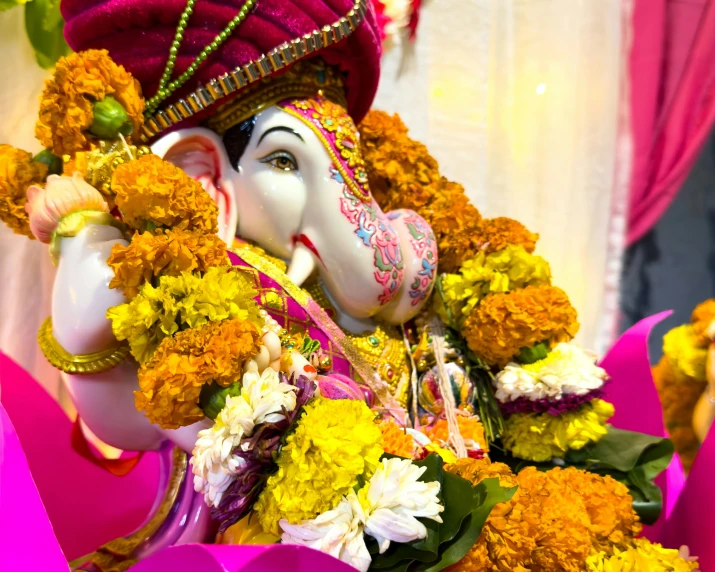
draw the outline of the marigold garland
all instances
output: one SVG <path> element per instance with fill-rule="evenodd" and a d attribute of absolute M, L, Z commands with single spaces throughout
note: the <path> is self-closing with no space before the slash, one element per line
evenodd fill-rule
<path fill-rule="evenodd" d="M 185 271 L 206 272 L 210 267 L 229 264 L 225 243 L 216 235 L 197 231 L 171 230 L 135 234 L 129 245 L 117 244 L 113 247 L 107 263 L 113 270 L 115 275 L 108 287 L 121 289 L 126 297 L 131 298 L 137 295 L 142 284 L 160 275 L 167 276 L 176 276 Z"/>
<path fill-rule="evenodd" d="M 204 418 L 204 412 L 197 406 L 202 385 L 213 382 L 225 387 L 241 378 L 243 363 L 257 354 L 260 346 L 261 332 L 254 323 L 240 319 L 229 319 L 218 322 L 212 322 L 179 332 L 173 337 L 164 339 L 150 360 L 141 367 L 138 374 L 139 390 L 135 392 L 135 404 L 138 410 L 144 412 L 150 421 L 166 429 L 174 429 L 192 424 Z"/>
<path fill-rule="evenodd" d="M 305 407 L 303 415 L 294 432 L 289 435 L 277 461 L 278 471 L 270 477 L 254 508 L 258 515 L 264 530 L 278 536 L 280 532 L 279 521 L 284 518 L 293 525 L 304 519 L 311 519 L 322 513 L 335 507 L 343 496 L 357 484 L 359 478 L 366 480 L 373 474 L 383 453 L 381 445 L 382 433 L 375 420 L 374 414 L 364 402 L 349 400 L 330 400 L 318 397 Z"/>
<path fill-rule="evenodd" d="M 416 448 L 416 445 L 413 439 L 405 430 L 392 420 L 384 420 L 379 425 L 382 435 L 382 447 L 384 452 L 406 458 L 412 458 Z"/>
<path fill-rule="evenodd" d="M 706 375 L 707 347 L 700 346 L 700 337 L 695 331 L 692 325 L 687 324 L 672 329 L 666 333 L 663 339 L 663 353 L 679 376 L 693 378 L 699 381 L 705 381 Z"/>
<path fill-rule="evenodd" d="M 656 366 L 651 369 L 663 410 L 665 426 L 682 463 L 684 470 L 689 472 L 700 445 L 699 441 L 693 427 L 693 413 L 696 405 L 707 385 L 706 381 L 689 377 L 673 367 L 668 357 L 664 355 Z"/>
<path fill-rule="evenodd" d="M 633 540 L 626 548 L 620 549 L 616 548 L 613 554 L 602 552 L 591 555 L 587 560 L 585 571 L 590 572 L 688 572 L 699 569 L 699 564 L 695 561 L 690 561 L 681 557 L 678 550 L 664 548 L 661 544 L 653 543 L 644 537 Z"/>
<path fill-rule="evenodd" d="M 39 118 L 34 134 L 42 144 L 58 156 L 88 150 L 91 146 L 91 136 L 87 132 L 94 119 L 93 104 L 111 94 L 124 107 L 133 125 L 134 133 L 139 133 L 143 122 L 144 99 L 141 94 L 141 85 L 123 67 L 113 62 L 106 50 L 89 50 L 64 57 L 58 61 L 52 78 L 47 81 L 41 98 Z"/>
<path fill-rule="evenodd" d="M 33 161 L 30 153 L 5 144 L 0 144 L 0 219 L 17 234 L 23 235 L 33 239 L 35 238 L 30 229 L 28 215 L 25 210 L 25 205 L 27 201 L 26 192 L 31 185 L 41 185 L 47 173 L 48 167 L 43 163 Z"/>
<path fill-rule="evenodd" d="M 454 321 L 458 327 L 482 299 L 489 294 L 506 292 L 531 285 L 538 286 L 550 284 L 551 276 L 549 264 L 541 257 L 530 254 L 520 245 L 508 245 L 504 249 L 488 254 L 483 250 L 473 258 L 466 260 L 461 266 L 458 274 L 444 274 L 441 278 L 441 296 L 435 296 L 435 305 L 438 312 L 446 322 Z"/>
<path fill-rule="evenodd" d="M 710 344 L 711 338 L 708 332 L 715 319 L 715 299 L 708 299 L 697 306 L 693 311 L 691 317 L 691 321 L 694 332 L 699 338 L 698 343 L 702 348 Z"/>
<path fill-rule="evenodd" d="M 481 219 L 479 212 L 469 201 L 462 186 L 440 176 L 437 162 L 432 158 L 424 145 L 411 139 L 407 134 L 407 128 L 397 114 L 392 116 L 384 112 L 374 110 L 369 112 L 359 127 L 361 138 L 361 148 L 367 167 L 371 190 L 376 200 L 383 210 L 388 211 L 403 208 L 414 210 L 428 222 L 434 233 L 438 244 L 440 272 L 454 272 L 463 261 L 475 255 L 480 245 L 478 226 Z"/>
<path fill-rule="evenodd" d="M 145 155 L 136 160 L 122 164 L 113 173 L 111 185 L 112 191 L 116 194 L 115 201 L 126 223 L 137 230 L 144 230 L 148 227 L 170 227 L 174 229 L 197 230 L 212 234 L 218 233 L 218 207 L 199 182 L 193 179 L 181 169 L 155 155 Z"/>
<path fill-rule="evenodd" d="M 109 309 L 106 316 L 111 320 L 113 333 L 118 340 L 125 340 L 129 342 L 132 354 L 140 363 L 147 361 L 163 339 L 182 329 L 199 327 L 207 322 L 235 318 L 250 321 L 260 328 L 263 324 L 257 304 L 253 299 L 257 294 L 245 273 L 231 267 L 211 267 L 202 277 L 185 271 L 178 276 L 161 276 L 157 287 L 146 281 L 139 289 L 139 294 L 129 302 Z"/>
<path fill-rule="evenodd" d="M 531 232 L 522 224 L 516 220 L 504 217 L 498 217 L 491 219 L 484 219 L 480 222 L 478 230 L 481 249 L 488 254 L 494 252 L 500 251 L 510 245 L 517 245 L 522 246 L 529 254 L 534 252 L 539 235 Z"/>
<path fill-rule="evenodd" d="M 502 442 L 506 450 L 516 457 L 537 462 L 549 461 L 554 457 L 563 457 L 568 450 L 578 450 L 591 443 L 599 441 L 607 432 L 606 423 L 615 414 L 613 405 L 600 399 L 595 399 L 583 405 L 577 411 L 569 411 L 557 416 L 546 413 L 515 413 L 505 420 Z"/>
<path fill-rule="evenodd" d="M 551 285 L 531 286 L 506 293 L 499 293 L 490 295 L 480 302 L 465 322 L 462 331 L 469 347 L 488 364 L 503 367 L 525 347 L 530 347 L 541 342 L 548 342 L 552 345 L 571 340 L 578 331 L 577 315 L 564 291 Z"/>

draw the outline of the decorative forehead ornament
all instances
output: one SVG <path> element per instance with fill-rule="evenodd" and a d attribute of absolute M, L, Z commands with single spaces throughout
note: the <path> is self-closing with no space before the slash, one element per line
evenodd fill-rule
<path fill-rule="evenodd" d="M 296 99 L 280 102 L 277 106 L 285 112 L 299 119 L 315 133 L 332 159 L 335 166 L 350 189 L 362 202 L 369 202 L 372 198 L 370 193 L 365 165 L 359 148 L 359 133 L 352 119 L 347 113 L 345 108 L 323 97 L 319 96 L 315 98 Z"/>

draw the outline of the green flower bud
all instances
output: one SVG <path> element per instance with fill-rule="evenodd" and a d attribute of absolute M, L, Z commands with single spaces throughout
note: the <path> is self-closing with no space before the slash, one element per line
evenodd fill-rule
<path fill-rule="evenodd" d="M 94 103 L 93 110 L 94 119 L 89 129 L 90 133 L 101 139 L 115 139 L 120 135 L 127 136 L 131 135 L 133 131 L 133 126 L 126 111 L 122 105 L 111 96 L 107 96 L 102 100 Z"/>
<path fill-rule="evenodd" d="M 48 167 L 48 175 L 58 175 L 62 173 L 63 169 L 62 160 L 51 152 L 49 149 L 45 149 L 33 157 L 33 161 L 46 164 Z"/>
<path fill-rule="evenodd" d="M 521 349 L 517 357 L 517 361 L 523 364 L 531 364 L 546 358 L 550 350 L 547 344 L 543 343 L 539 343 L 532 347 L 525 347 Z"/>
<path fill-rule="evenodd" d="M 215 383 L 207 384 L 202 387 L 199 399 L 199 406 L 208 418 L 215 420 L 221 411 L 225 407 L 226 399 L 230 396 L 236 396 L 240 395 L 242 386 L 240 382 L 236 382 L 228 387 L 222 387 Z"/>

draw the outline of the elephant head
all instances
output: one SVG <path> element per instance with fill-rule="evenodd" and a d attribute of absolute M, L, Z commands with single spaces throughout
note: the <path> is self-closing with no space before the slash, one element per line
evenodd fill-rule
<path fill-rule="evenodd" d="M 358 131 L 344 108 L 322 97 L 281 101 L 220 135 L 207 128 L 193 128 L 175 131 L 156 142 L 154 152 L 179 166 L 200 182 L 219 204 L 221 235 L 229 244 L 236 235 L 256 243 L 272 254 L 289 261 L 288 276 L 300 286 L 315 270 L 319 273 L 331 299 L 342 311 L 355 318 L 375 317 L 393 323 L 404 323 L 418 312 L 431 290 L 436 275 L 437 253 L 434 237 L 427 223 L 413 211 L 382 212 L 370 193 L 366 171 L 360 152 Z"/>

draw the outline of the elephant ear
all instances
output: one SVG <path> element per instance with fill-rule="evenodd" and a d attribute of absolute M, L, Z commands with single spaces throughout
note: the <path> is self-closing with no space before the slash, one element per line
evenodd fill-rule
<path fill-rule="evenodd" d="M 217 134 L 207 128 L 190 128 L 173 132 L 159 139 L 152 147 L 153 153 L 181 168 L 190 176 L 201 183 L 217 204 L 219 209 L 219 235 L 230 246 L 233 241 L 238 220 L 238 216 L 232 179 L 230 175 L 234 172 L 222 140 Z"/>

